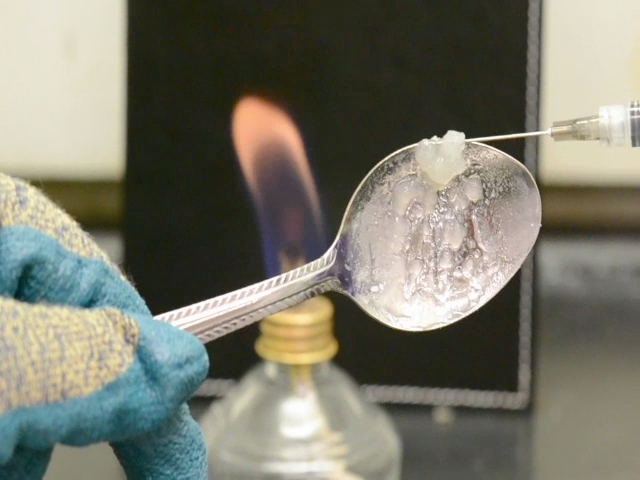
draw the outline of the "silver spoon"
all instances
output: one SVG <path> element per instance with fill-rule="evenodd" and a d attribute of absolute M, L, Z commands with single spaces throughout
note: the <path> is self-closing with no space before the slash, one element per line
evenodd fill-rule
<path fill-rule="evenodd" d="M 322 257 L 304 266 L 245 288 L 162 314 L 156 318 L 193 334 L 206 343 L 330 290 L 351 297 L 369 316 L 393 328 L 414 331 L 424 331 L 442 327 L 464 318 L 484 305 L 504 287 L 525 261 L 538 236 L 541 218 L 541 201 L 537 186 L 529 171 L 518 161 L 501 151 L 483 144 L 467 142 L 463 153 L 469 167 L 443 190 L 437 191 L 424 182 L 414 155 L 415 145 L 408 146 L 389 155 L 371 170 L 357 188 L 347 208 L 338 234 L 333 244 Z"/>

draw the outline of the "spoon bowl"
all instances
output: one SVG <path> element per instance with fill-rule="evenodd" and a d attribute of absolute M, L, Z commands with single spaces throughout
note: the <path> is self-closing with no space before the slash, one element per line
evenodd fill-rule
<path fill-rule="evenodd" d="M 502 151 L 480 143 L 467 143 L 463 151 L 468 168 L 439 191 L 422 171 L 415 158 L 415 145 L 403 148 L 384 159 L 364 178 L 347 207 L 338 238 L 333 248 L 337 249 L 336 272 L 344 291 L 370 316 L 393 328 L 411 331 L 424 331 L 442 327 L 462 319 L 480 308 L 496 295 L 517 272 L 535 244 L 541 224 L 541 199 L 534 178 L 522 164 Z"/>
<path fill-rule="evenodd" d="M 516 273 L 528 256 L 538 236 L 541 222 L 541 203 L 539 191 L 531 174 L 520 162 L 502 151 L 480 143 L 468 142 L 462 151 L 468 167 L 444 188 L 436 187 L 418 165 L 415 156 L 416 145 L 408 146 L 389 155 L 372 169 L 359 185 L 347 208 L 336 240 L 321 258 L 304 266 L 245 288 L 160 315 L 155 318 L 192 333 L 206 343 L 326 291 L 337 291 L 350 297 L 370 316 L 392 328 L 409 331 L 427 331 L 454 323 L 479 309 L 498 293 Z"/>

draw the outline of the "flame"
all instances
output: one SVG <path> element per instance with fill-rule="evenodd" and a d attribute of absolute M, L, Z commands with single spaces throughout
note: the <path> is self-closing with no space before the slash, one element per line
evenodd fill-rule
<path fill-rule="evenodd" d="M 262 98 L 249 96 L 243 98 L 236 104 L 232 116 L 232 139 L 242 172 L 252 197 L 260 223 L 264 257 L 268 276 L 291 269 L 322 254 L 324 245 L 323 222 L 318 194 L 307 158 L 301 134 L 288 114 L 278 106 Z"/>

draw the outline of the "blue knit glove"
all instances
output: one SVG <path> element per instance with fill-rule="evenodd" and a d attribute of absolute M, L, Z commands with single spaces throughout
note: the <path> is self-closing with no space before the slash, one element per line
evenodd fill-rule
<path fill-rule="evenodd" d="M 205 349 L 194 337 L 153 319 L 144 302 L 122 274 L 71 218 L 56 207 L 37 190 L 24 182 L 0 174 L 0 479 L 42 479 L 56 442 L 79 447 L 106 440 L 110 444 L 130 479 L 206 479 L 206 455 L 201 431 L 188 412 L 185 402 L 207 376 L 208 360 Z"/>

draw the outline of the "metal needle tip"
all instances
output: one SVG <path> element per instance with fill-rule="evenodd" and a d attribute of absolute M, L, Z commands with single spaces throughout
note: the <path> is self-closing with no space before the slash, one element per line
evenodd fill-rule
<path fill-rule="evenodd" d="M 495 141 L 524 138 L 529 137 L 535 137 L 539 136 L 550 135 L 551 131 L 550 129 L 546 129 L 548 130 L 521 133 L 501 135 L 494 136 L 480 137 L 465 140 L 468 142 L 480 142 L 484 143 L 494 141 Z"/>

